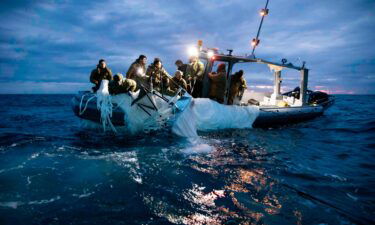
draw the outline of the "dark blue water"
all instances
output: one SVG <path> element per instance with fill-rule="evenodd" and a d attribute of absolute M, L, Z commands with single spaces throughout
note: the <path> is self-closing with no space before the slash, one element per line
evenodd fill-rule
<path fill-rule="evenodd" d="M 2 95 L 0 99 L 0 224 L 242 224 L 370 224 L 375 222 L 375 96 L 336 96 L 336 104 L 323 116 L 312 121 L 275 129 L 235 130 L 201 134 L 203 144 L 194 145 L 182 138 L 177 138 L 171 134 L 162 132 L 144 137 L 121 137 L 82 130 L 70 107 L 70 95 Z"/>

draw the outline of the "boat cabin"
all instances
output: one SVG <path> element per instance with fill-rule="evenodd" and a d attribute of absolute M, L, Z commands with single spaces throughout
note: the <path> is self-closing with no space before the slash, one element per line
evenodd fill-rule
<path fill-rule="evenodd" d="M 246 90 L 240 102 L 238 101 L 233 103 L 240 105 L 245 104 L 245 105 L 254 103 L 254 100 L 260 104 L 258 105 L 262 107 L 273 106 L 284 107 L 303 106 L 307 105 L 307 95 L 308 73 L 308 69 L 302 65 L 301 68 L 290 63 L 286 64 L 286 62 L 280 63 L 276 63 L 253 57 L 239 56 L 232 55 L 232 50 L 228 50 L 228 54 L 219 53 L 217 49 L 207 49 L 205 50 L 199 50 L 198 55 L 201 62 L 205 64 L 205 69 L 203 83 L 203 97 L 208 97 L 210 82 L 208 75 L 210 72 L 214 71 L 218 64 L 223 63 L 226 65 L 226 95 L 224 99 L 224 104 L 228 104 L 228 96 L 232 75 L 238 71 L 233 71 L 234 65 L 242 63 L 255 63 L 267 65 L 273 73 L 274 81 L 273 88 L 273 92 L 270 96 L 265 93 L 258 93 L 251 91 L 247 91 Z M 281 71 L 284 69 L 290 69 L 297 70 L 301 73 L 301 78 L 299 96 L 285 96 L 281 94 Z M 244 74 L 244 77 L 249 76 L 249 74 Z"/>

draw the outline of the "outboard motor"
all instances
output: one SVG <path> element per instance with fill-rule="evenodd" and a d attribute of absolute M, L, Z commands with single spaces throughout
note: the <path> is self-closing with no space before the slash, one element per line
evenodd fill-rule
<path fill-rule="evenodd" d="M 299 99 L 300 93 L 300 87 L 296 87 L 293 91 L 287 92 L 282 94 L 282 95 L 290 97 L 294 97 L 295 99 Z"/>
<path fill-rule="evenodd" d="M 329 100 L 329 95 L 326 93 L 319 91 L 315 91 L 307 90 L 308 100 L 308 104 L 320 104 Z M 297 99 L 301 98 L 300 97 L 300 87 L 296 87 L 293 91 L 287 92 L 282 95 L 284 95 L 289 97 L 293 97 Z"/>
<path fill-rule="evenodd" d="M 318 91 L 313 92 L 309 93 L 309 97 L 308 102 L 310 104 L 320 104 L 324 102 L 327 102 L 329 99 L 329 95 L 326 93 Z"/>

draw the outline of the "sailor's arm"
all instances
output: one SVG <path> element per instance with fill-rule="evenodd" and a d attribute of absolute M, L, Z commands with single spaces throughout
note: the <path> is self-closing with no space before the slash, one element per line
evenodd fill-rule
<path fill-rule="evenodd" d="M 192 66 L 189 64 L 187 64 L 186 72 L 185 79 L 186 77 L 186 81 L 190 81 L 191 80 L 192 72 Z"/>
<path fill-rule="evenodd" d="M 165 77 L 167 79 L 172 79 L 171 75 L 163 68 L 162 73 L 163 77 Z"/>
<path fill-rule="evenodd" d="M 98 84 L 98 81 L 96 75 L 96 70 L 95 69 L 93 70 L 92 71 L 90 75 L 90 82 L 96 84 Z"/>
<path fill-rule="evenodd" d="M 200 80 L 203 76 L 204 70 L 204 64 L 200 62 L 198 62 L 198 70 L 196 74 L 197 79 L 199 76 Z"/>
<path fill-rule="evenodd" d="M 182 81 L 182 89 L 183 87 L 186 91 L 187 89 L 187 83 L 183 78 Z"/>
<path fill-rule="evenodd" d="M 135 70 L 134 66 L 135 67 L 133 63 L 128 70 L 126 74 L 126 78 L 130 78 L 131 80 L 132 77 L 133 72 L 134 74 L 134 68 Z"/>
<path fill-rule="evenodd" d="M 246 80 L 242 78 L 241 85 L 241 87 L 243 90 L 247 89 L 247 84 Z"/>
<path fill-rule="evenodd" d="M 149 76 L 150 78 L 152 75 L 153 69 L 149 66 L 146 71 L 145 75 Z"/>
<path fill-rule="evenodd" d="M 213 81 L 217 81 L 219 78 L 218 74 L 215 72 L 210 72 L 212 73 L 208 73 L 208 75 L 209 79 Z"/>
<path fill-rule="evenodd" d="M 112 72 L 108 67 L 108 74 L 106 78 L 107 79 L 110 81 L 113 80 L 113 76 Z"/>

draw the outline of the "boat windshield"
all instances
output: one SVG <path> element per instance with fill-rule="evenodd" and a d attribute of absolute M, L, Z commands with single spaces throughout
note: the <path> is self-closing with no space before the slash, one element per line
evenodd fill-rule
<path fill-rule="evenodd" d="M 247 83 L 247 86 L 248 90 L 264 93 L 268 93 L 273 91 L 273 78 L 272 74 L 267 66 L 263 64 L 245 62 L 243 63 L 238 63 L 234 64 L 232 68 L 231 75 L 232 75 L 241 70 L 244 72 L 244 77 Z"/>
<path fill-rule="evenodd" d="M 251 91 L 267 93 L 272 93 L 274 89 L 274 77 L 273 73 L 268 66 L 264 64 L 252 63 L 247 62 L 245 63 L 238 63 L 234 64 L 232 68 L 231 75 L 232 75 L 240 70 L 244 70 L 244 77 L 247 82 L 248 87 Z M 295 70 L 289 70 L 283 70 L 282 75 L 282 82 L 281 91 L 283 92 L 295 89 L 293 88 L 299 85 L 300 81 L 299 76 L 299 71 Z"/>
<path fill-rule="evenodd" d="M 245 71 L 244 72 L 244 77 L 247 78 L 251 76 L 254 77 L 254 75 L 257 75 L 261 73 L 265 73 L 269 71 L 269 70 L 267 71 L 268 67 L 262 64 L 251 63 L 247 62 L 242 62 L 244 63 L 235 63 L 232 68 L 232 74 L 233 74 L 241 70 Z M 263 75 L 262 77 L 264 77 Z"/>

